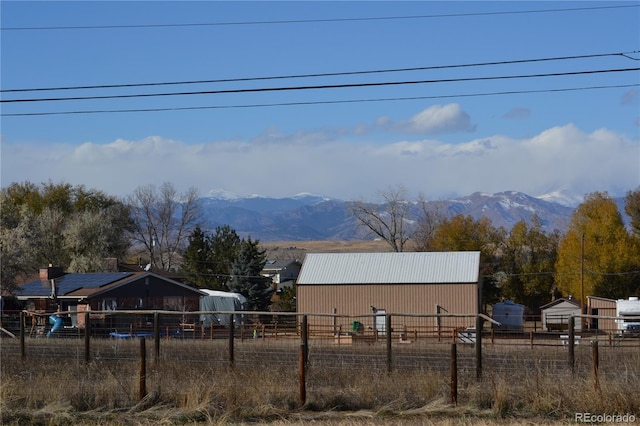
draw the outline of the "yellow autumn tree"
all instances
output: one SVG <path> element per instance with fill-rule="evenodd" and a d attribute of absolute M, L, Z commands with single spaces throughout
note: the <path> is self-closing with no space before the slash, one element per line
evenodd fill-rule
<path fill-rule="evenodd" d="M 556 281 L 558 289 L 566 296 L 572 295 L 579 300 L 589 295 L 611 298 L 623 298 L 635 294 L 640 288 L 640 248 L 637 239 L 633 238 L 626 229 L 621 215 L 615 202 L 606 192 L 594 192 L 585 196 L 585 200 L 575 210 L 566 233 L 559 244 L 556 266 Z"/>
<path fill-rule="evenodd" d="M 480 256 L 482 283 L 482 296 L 484 305 L 494 303 L 498 300 L 498 290 L 494 275 L 496 271 L 500 249 L 506 230 L 494 227 L 489 219 L 484 217 L 477 220 L 470 216 L 458 215 L 451 218 L 444 219 L 436 229 L 430 241 L 428 251 L 480 251 Z"/>

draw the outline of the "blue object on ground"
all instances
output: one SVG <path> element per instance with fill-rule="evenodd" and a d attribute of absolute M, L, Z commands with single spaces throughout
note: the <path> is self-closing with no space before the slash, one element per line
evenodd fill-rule
<path fill-rule="evenodd" d="M 53 326 L 50 330 L 46 335 L 46 337 L 49 337 L 62 327 L 63 327 L 63 318 L 57 315 L 57 314 L 53 314 L 49 316 L 49 323 Z"/>

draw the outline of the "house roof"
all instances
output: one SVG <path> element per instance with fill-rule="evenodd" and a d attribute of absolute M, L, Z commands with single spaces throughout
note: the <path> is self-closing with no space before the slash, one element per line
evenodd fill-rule
<path fill-rule="evenodd" d="M 607 298 L 603 297 L 595 296 L 586 296 L 587 298 L 588 299 L 601 301 L 608 302 L 616 303 L 616 299 Z"/>
<path fill-rule="evenodd" d="M 201 291 L 187 285 L 150 272 L 119 272 L 115 273 L 72 273 L 66 274 L 54 279 L 55 287 L 55 293 L 57 297 L 81 298 L 98 296 L 103 293 L 139 280 L 148 277 L 153 277 L 177 286 L 190 290 L 199 295 L 204 295 Z M 49 281 L 36 280 L 23 285 L 15 296 L 19 299 L 28 299 L 48 297 L 52 294 L 52 289 Z"/>
<path fill-rule="evenodd" d="M 294 259 L 282 259 L 280 260 L 267 260 L 262 270 L 265 271 L 277 271 L 281 270 L 290 265 L 294 263 L 300 264 L 300 262 Z"/>
<path fill-rule="evenodd" d="M 540 307 L 541 310 L 548 309 L 564 302 L 576 306 L 574 307 L 580 308 L 580 304 L 577 300 L 573 299 L 561 298 L 555 300 Z"/>
<path fill-rule="evenodd" d="M 298 285 L 313 284 L 391 284 L 398 283 L 411 284 L 448 283 L 478 283 L 479 273 L 480 251 L 467 251 L 465 252 L 428 252 L 374 253 L 311 253 L 306 255 L 297 281 Z"/>

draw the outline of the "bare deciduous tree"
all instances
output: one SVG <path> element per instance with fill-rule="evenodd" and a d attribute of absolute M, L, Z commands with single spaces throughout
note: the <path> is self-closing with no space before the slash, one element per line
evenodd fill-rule
<path fill-rule="evenodd" d="M 423 195 L 420 195 L 418 201 L 418 217 L 412 239 L 415 243 L 415 251 L 431 251 L 435 233 L 446 217 L 442 212 L 441 203 L 435 202 L 430 202 L 426 201 Z"/>
<path fill-rule="evenodd" d="M 148 253 L 151 264 L 164 270 L 170 270 L 176 266 L 177 257 L 187 245 L 189 236 L 198 224 L 200 216 L 200 206 L 198 202 L 198 193 L 195 188 L 191 188 L 184 193 L 179 195 L 171 183 L 166 182 L 158 189 L 152 185 L 137 187 L 129 198 L 134 221 L 134 240 L 143 245 Z"/>
<path fill-rule="evenodd" d="M 379 204 L 360 202 L 355 202 L 352 206 L 352 212 L 360 225 L 366 229 L 369 234 L 374 234 L 389 244 L 395 252 L 404 252 L 405 244 L 409 241 L 411 234 L 410 230 L 411 226 L 409 218 L 410 208 L 410 204 L 406 199 L 406 192 L 403 186 L 399 186 L 394 188 L 390 188 L 386 191 L 379 193 L 383 200 L 381 208 Z"/>

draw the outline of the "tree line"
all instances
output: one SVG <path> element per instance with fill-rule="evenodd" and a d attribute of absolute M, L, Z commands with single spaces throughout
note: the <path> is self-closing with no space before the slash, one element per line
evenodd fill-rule
<path fill-rule="evenodd" d="M 158 270 L 177 273 L 195 287 L 238 292 L 247 297 L 252 310 L 268 310 L 273 290 L 269 279 L 260 275 L 266 261 L 266 255 L 258 240 L 242 238 L 226 224 L 209 231 L 202 227 L 198 192 L 192 188 L 180 194 L 170 182 L 157 187 L 149 185 L 136 188 L 131 195 L 120 199 L 100 191 L 66 183 L 44 183 L 39 185 L 26 182 L 12 184 L 0 191 L 0 248 L 2 253 L 1 276 L 3 291 L 13 292 L 20 281 L 47 264 L 62 266 L 69 272 L 100 272 L 110 270 L 109 259 L 126 260 Z M 460 215 L 448 216 L 420 198 L 417 203 L 408 202 L 404 188 L 396 187 L 381 193 L 382 203 L 351 202 L 352 213 L 359 224 L 370 234 L 387 242 L 391 251 L 480 251 L 484 304 L 490 304 L 505 298 L 535 309 L 558 297 L 571 295 L 578 300 L 590 295 L 612 298 L 623 298 L 640 293 L 640 187 L 626 193 L 624 209 L 631 222 L 626 227 L 622 215 L 613 199 L 605 192 L 590 193 L 574 211 L 566 232 L 544 232 L 540 218 L 533 216 L 529 222 L 520 221 L 509 230 L 493 226 L 489 219 Z M 277 306 L 293 309 L 294 292 Z"/>
<path fill-rule="evenodd" d="M 449 217 L 420 196 L 416 206 L 408 201 L 403 187 L 399 186 L 381 192 L 382 203 L 355 202 L 352 206 L 353 213 L 360 226 L 370 234 L 385 241 L 393 251 L 480 251 L 484 304 L 494 303 L 502 299 L 509 299 L 527 306 L 534 312 L 541 306 L 561 296 L 571 296 L 584 302 L 587 296 L 597 296 L 615 299 L 640 294 L 640 187 L 626 193 L 624 209 L 630 220 L 627 227 L 614 200 L 605 192 L 594 192 L 586 195 L 583 202 L 575 209 L 566 232 L 544 232 L 540 218 L 534 215 L 529 222 L 519 221 L 509 230 L 493 226 L 489 219 L 460 215 Z"/>
<path fill-rule="evenodd" d="M 170 182 L 157 187 L 149 185 L 137 187 L 131 195 L 121 199 L 96 190 L 64 183 L 47 182 L 40 185 L 26 182 L 12 184 L 0 191 L 0 248 L 2 253 L 1 274 L 3 292 L 14 293 L 19 283 L 27 279 L 45 265 L 61 266 L 68 272 L 82 273 L 113 271 L 114 265 L 123 260 L 138 264 L 148 270 L 170 272 L 184 276 L 189 284 L 195 287 L 237 292 L 247 297 L 249 310 L 268 310 L 272 291 L 270 278 L 259 275 L 266 262 L 265 250 L 261 249 L 258 240 L 240 238 L 235 231 L 227 226 L 219 227 L 209 236 L 200 227 L 201 214 L 198 193 L 193 187 L 180 194 Z"/>

